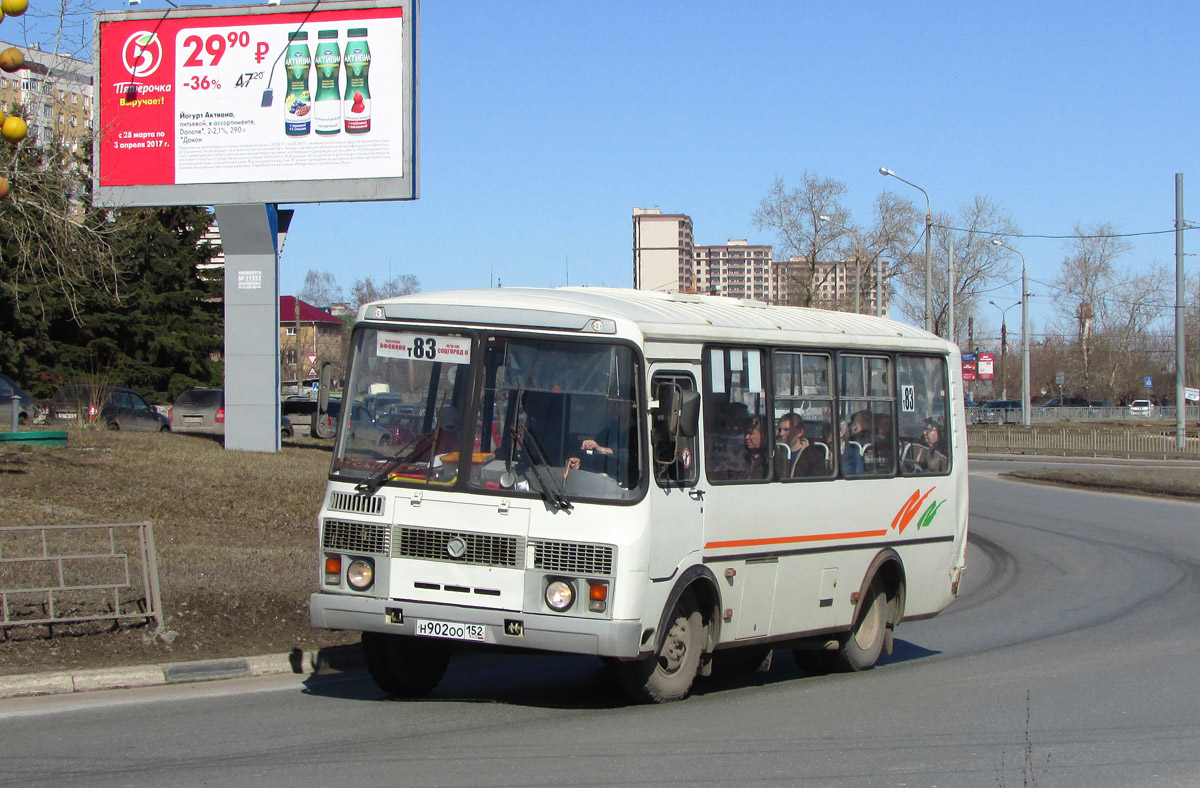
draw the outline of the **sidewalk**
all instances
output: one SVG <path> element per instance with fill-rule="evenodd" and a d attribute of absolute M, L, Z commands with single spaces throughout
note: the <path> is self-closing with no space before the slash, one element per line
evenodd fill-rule
<path fill-rule="evenodd" d="M 297 649 L 285 654 L 273 654 L 242 658 L 232 658 L 138 666 L 132 666 L 7 676 L 0 676 L 0 698 L 71 693 L 108 689 L 139 687 L 286 673 L 305 674 L 320 674 L 357 669 L 363 664 L 359 646 L 355 644 L 308 651 Z"/>

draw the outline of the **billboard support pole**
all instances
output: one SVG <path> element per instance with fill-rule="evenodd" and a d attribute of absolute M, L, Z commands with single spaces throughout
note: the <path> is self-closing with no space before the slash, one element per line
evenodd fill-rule
<path fill-rule="evenodd" d="M 225 257 L 224 304 L 225 320 L 225 449 L 277 453 L 280 449 L 278 241 L 279 216 L 275 206 L 267 204 L 217 205 L 215 211 Z"/>

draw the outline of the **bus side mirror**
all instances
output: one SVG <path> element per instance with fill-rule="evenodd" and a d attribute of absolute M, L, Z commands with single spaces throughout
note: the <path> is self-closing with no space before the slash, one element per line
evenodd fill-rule
<path fill-rule="evenodd" d="M 326 361 L 321 364 L 319 378 L 317 406 L 310 429 L 315 437 L 322 438 L 328 438 L 333 436 L 334 432 L 332 421 L 329 417 L 329 403 L 332 384 L 333 366 L 334 362 Z"/>
<path fill-rule="evenodd" d="M 681 437 L 695 437 L 698 431 L 700 397 L 698 392 L 682 390 L 678 385 L 665 385 L 659 389 L 659 406 L 658 411 L 663 421 L 668 435 L 674 438 Z"/>
<path fill-rule="evenodd" d="M 681 391 L 676 412 L 674 431 L 679 437 L 694 438 L 698 433 L 700 402 L 700 394 L 695 391 Z"/>

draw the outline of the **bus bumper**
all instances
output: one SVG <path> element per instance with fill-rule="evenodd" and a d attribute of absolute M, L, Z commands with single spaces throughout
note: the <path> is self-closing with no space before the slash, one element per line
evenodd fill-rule
<path fill-rule="evenodd" d="M 617 621 L 499 610 L 493 610 L 398 600 L 392 600 L 317 592 L 310 596 L 310 619 L 313 627 L 336 630 L 369 631 L 400 635 L 414 635 L 417 622 L 422 620 L 462 624 L 475 624 L 484 626 L 483 639 L 478 643 L 556 652 L 636 659 L 642 651 L 643 627 L 639 621 Z M 653 639 L 646 638 L 653 647 Z"/>

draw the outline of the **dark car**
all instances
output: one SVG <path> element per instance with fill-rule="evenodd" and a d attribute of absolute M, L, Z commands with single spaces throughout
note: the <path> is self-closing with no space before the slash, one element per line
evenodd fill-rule
<path fill-rule="evenodd" d="M 1021 420 L 1021 410 L 1022 406 L 1020 400 L 995 400 L 986 402 L 981 406 L 979 420 L 984 423 L 1014 423 Z"/>
<path fill-rule="evenodd" d="M 1091 405 L 1087 399 L 1079 397 L 1055 397 L 1037 406 L 1042 408 L 1063 407 L 1079 407 L 1086 408 Z"/>
<path fill-rule="evenodd" d="M 11 426 L 12 416 L 12 398 L 15 394 L 19 398 L 18 411 L 18 423 L 29 423 L 33 413 L 33 405 L 31 396 L 22 390 L 18 384 L 9 376 L 0 374 L 0 431 L 7 429 L 7 425 Z"/>
<path fill-rule="evenodd" d="M 172 431 L 183 433 L 195 433 L 224 436 L 225 432 L 225 405 L 223 389 L 209 388 L 194 388 L 183 392 L 176 400 L 169 412 Z M 291 421 L 285 416 L 281 416 L 280 425 L 281 438 L 287 439 L 294 437 L 294 429 Z"/>
<path fill-rule="evenodd" d="M 168 420 L 147 402 L 139 393 L 126 387 L 103 384 L 67 384 L 56 392 L 50 404 L 47 416 L 48 421 L 65 424 L 101 424 L 112 430 L 163 432 L 170 429 Z"/>

